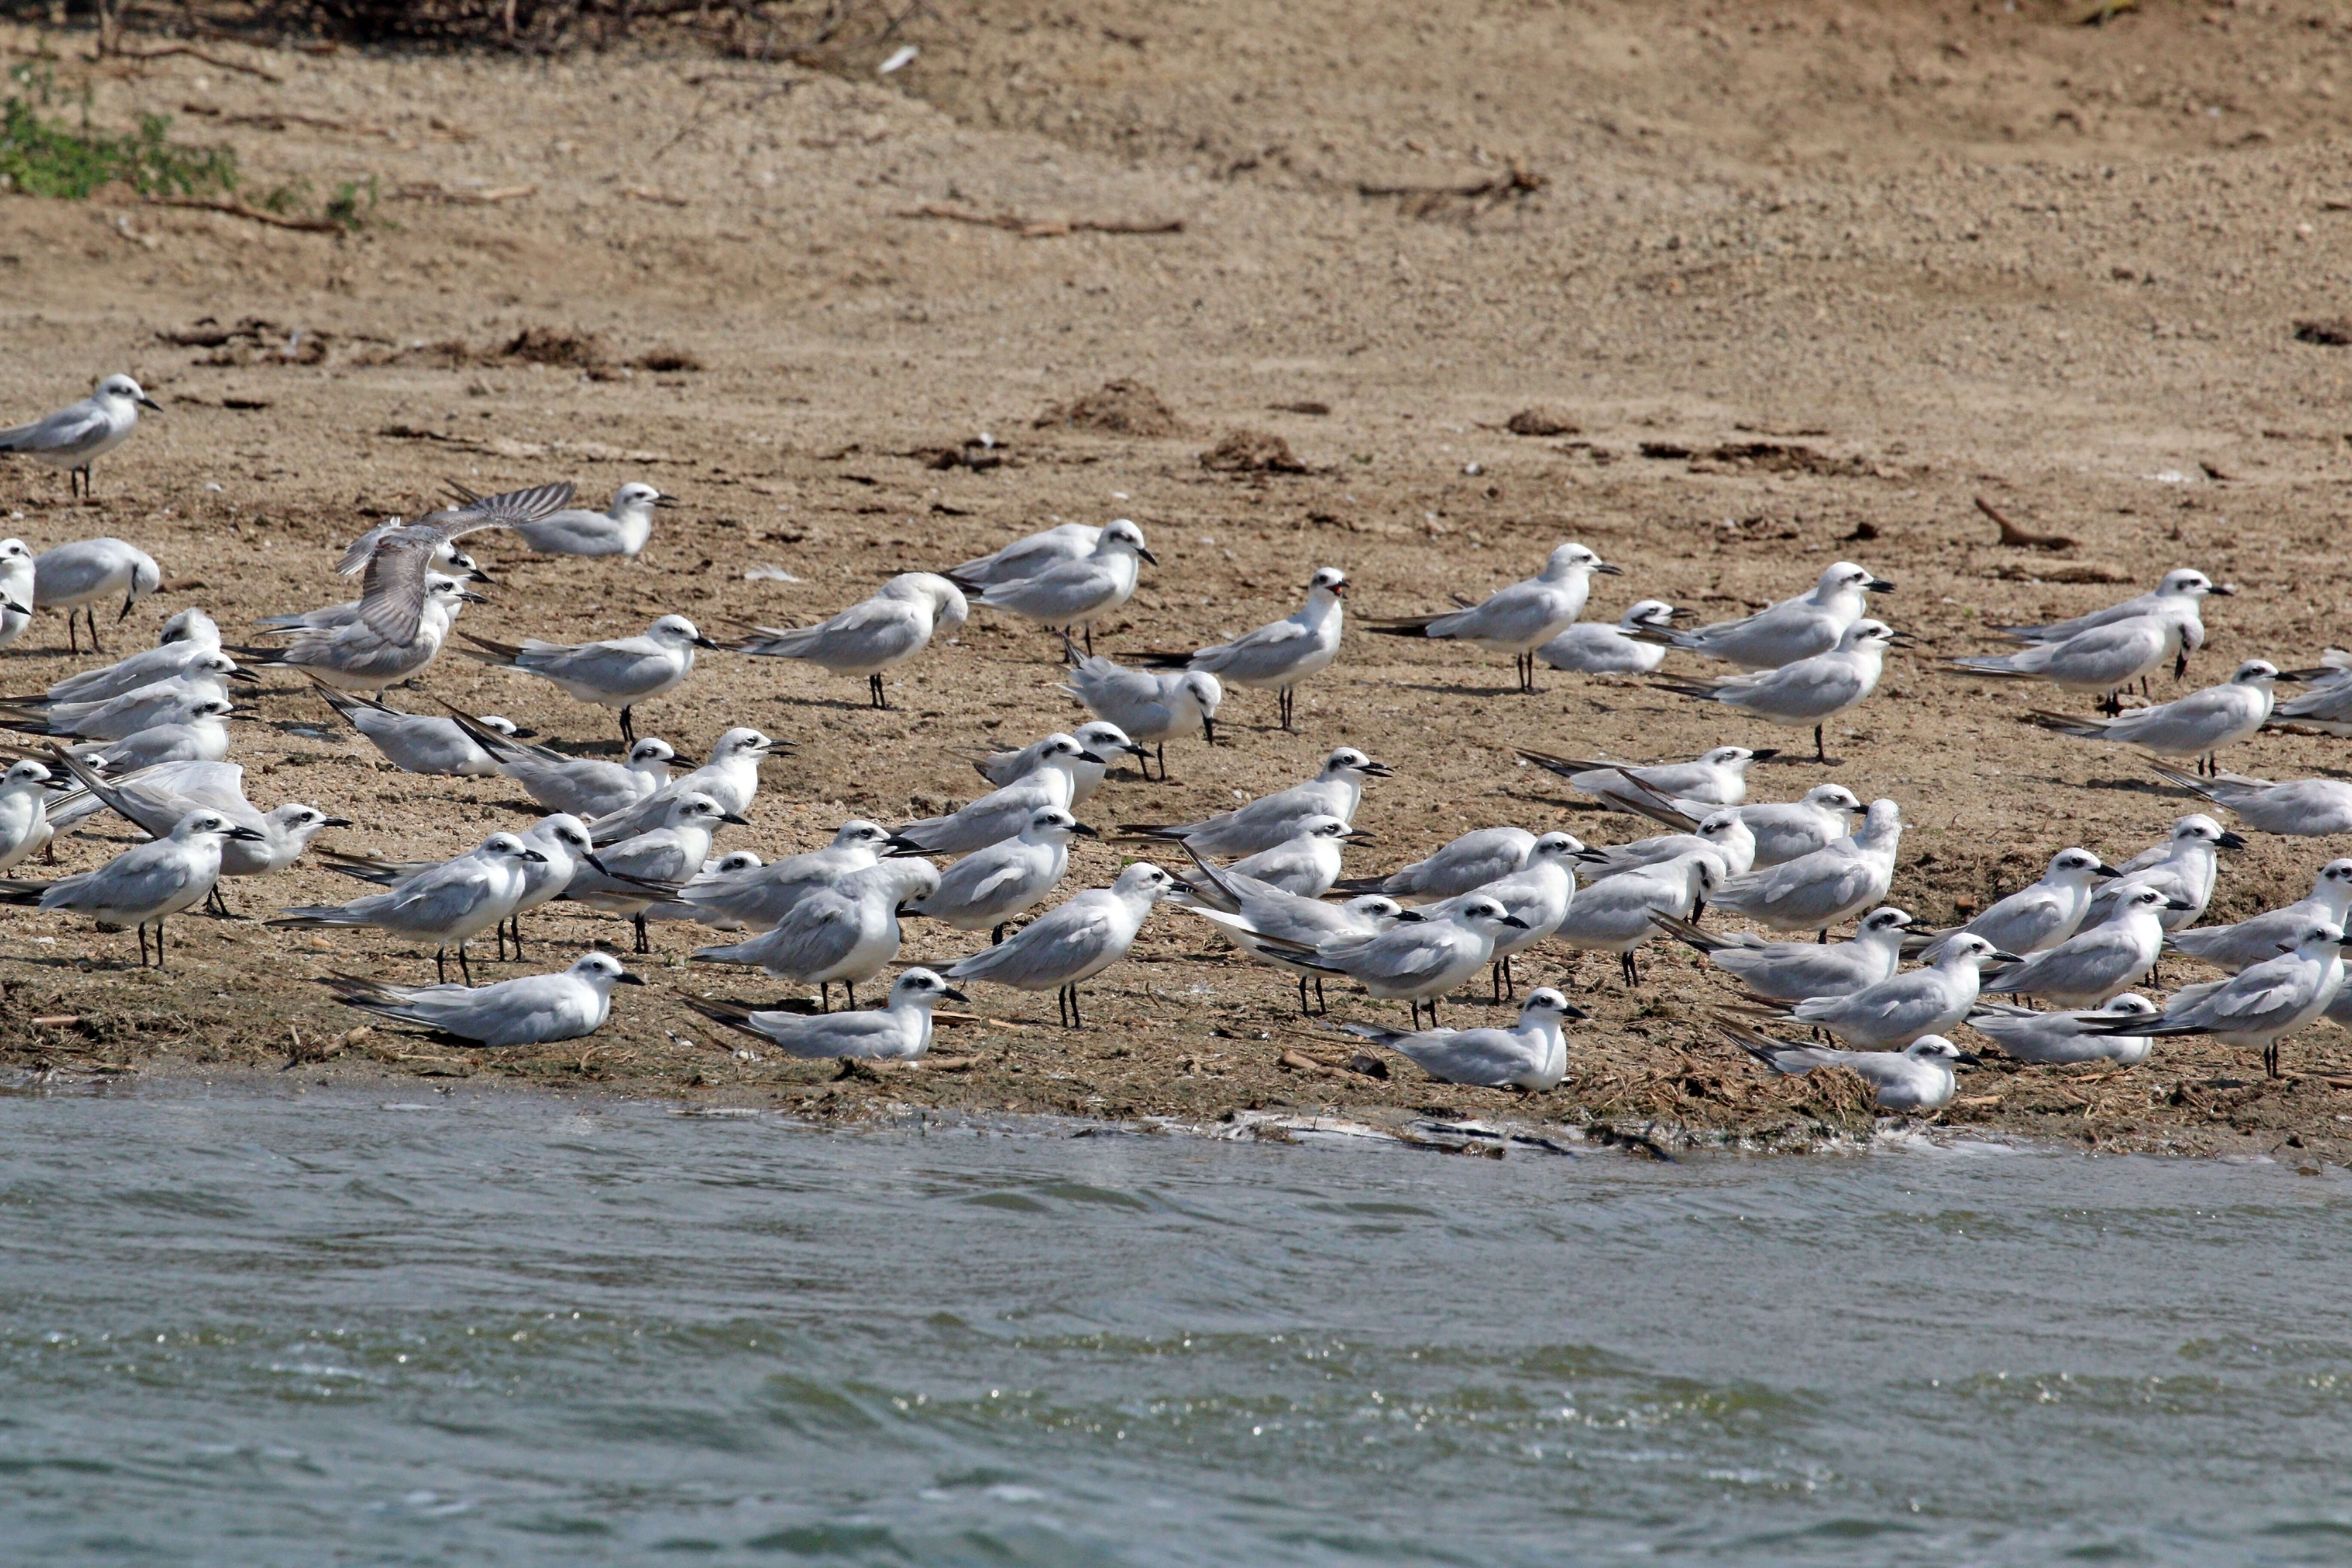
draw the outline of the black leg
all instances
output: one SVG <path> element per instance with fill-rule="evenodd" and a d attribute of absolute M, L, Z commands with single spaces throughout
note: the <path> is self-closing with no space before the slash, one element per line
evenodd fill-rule
<path fill-rule="evenodd" d="M 887 710 L 888 706 L 885 693 L 882 677 L 878 671 L 869 675 L 869 694 L 871 706 L 878 710 Z"/>
<path fill-rule="evenodd" d="M 104 650 L 100 637 L 99 625 L 96 619 L 94 606 L 86 609 L 92 638 L 94 652 L 103 654 Z"/>
<path fill-rule="evenodd" d="M 993 928 L 992 935 L 992 945 L 1001 945 L 1003 940 L 1004 931 L 1006 928 L 1004 923 L 999 923 Z"/>
<path fill-rule="evenodd" d="M 139 966 L 143 969 L 148 966 L 149 962 L 146 926 L 142 923 L 135 928 L 139 945 Z"/>
<path fill-rule="evenodd" d="M 436 951 L 436 983 L 446 984 L 446 947 Z"/>
<path fill-rule="evenodd" d="M 1510 954 L 1506 954 L 1503 961 L 1503 975 L 1506 987 L 1507 996 L 1512 999 L 1516 999 L 1516 980 L 1512 966 Z"/>
<path fill-rule="evenodd" d="M 520 963 L 524 957 L 519 913 L 510 917 L 512 931 L 513 952 L 516 962 Z"/>
<path fill-rule="evenodd" d="M 467 950 L 467 944 L 462 941 L 457 947 L 457 953 L 463 983 L 470 988 L 472 984 Z"/>
<path fill-rule="evenodd" d="M 1628 949 L 1621 954 L 1621 968 L 1624 980 L 1629 986 L 1639 985 L 1639 973 L 1633 950 Z"/>
<path fill-rule="evenodd" d="M 78 654 L 78 623 L 76 618 L 78 612 L 69 606 L 68 616 L 69 653 Z"/>
<path fill-rule="evenodd" d="M 494 962 L 501 963 L 506 962 L 507 922 L 502 919 L 494 927 L 496 948 Z"/>
<path fill-rule="evenodd" d="M 633 720 L 633 705 L 622 707 L 619 713 L 619 726 L 625 744 L 633 745 L 635 740 Z"/>
<path fill-rule="evenodd" d="M 1826 928 L 1822 928 L 1817 934 L 1817 943 L 1826 945 L 1829 940 Z"/>
<path fill-rule="evenodd" d="M 1499 1005 L 1503 1000 L 1503 987 L 1504 960 L 1496 959 L 1490 965 L 1490 976 L 1492 986 L 1491 1005 Z"/>
<path fill-rule="evenodd" d="M 829 983 L 820 982 L 821 998 L 821 1010 L 825 1013 L 830 1014 L 830 987 Z"/>
<path fill-rule="evenodd" d="M 1328 1007 L 1324 994 L 1322 977 L 1318 974 L 1315 979 L 1315 988 L 1318 1012 L 1328 1016 Z"/>
<path fill-rule="evenodd" d="M 1087 657 L 1091 658 L 1094 654 L 1091 633 L 1091 626 L 1089 623 L 1085 629 L 1086 650 Z M 1073 1006 L 1075 1012 L 1075 993 L 1073 998 Z"/>
<path fill-rule="evenodd" d="M 647 924 L 644 914 L 640 912 L 634 917 L 635 931 L 635 952 L 641 954 L 650 953 L 651 950 L 648 938 Z"/>
<path fill-rule="evenodd" d="M 155 923 L 155 942 L 156 967 L 160 970 L 165 967 L 165 935 L 166 922 L 159 918 Z"/>
<path fill-rule="evenodd" d="M 844 982 L 846 1002 L 845 1005 L 848 1010 L 855 1010 L 856 1005 L 856 1002 L 854 983 L 847 981 Z"/>
<path fill-rule="evenodd" d="M 1825 764 L 1828 761 L 1825 751 L 1823 726 L 1817 724 L 1815 728 L 1817 761 Z"/>
<path fill-rule="evenodd" d="M 1069 988 L 1071 1026 L 1075 1029 L 1084 1027 L 1077 986 L 1074 982 Z"/>
<path fill-rule="evenodd" d="M 1164 784 L 1168 781 L 1168 773 L 1165 765 L 1164 742 L 1159 742 L 1154 749 L 1159 770 L 1159 781 Z"/>
<path fill-rule="evenodd" d="M 1302 970 L 1297 976 L 1298 1006 L 1301 1017 L 1311 1016 L 1307 1001 L 1308 974 Z"/>

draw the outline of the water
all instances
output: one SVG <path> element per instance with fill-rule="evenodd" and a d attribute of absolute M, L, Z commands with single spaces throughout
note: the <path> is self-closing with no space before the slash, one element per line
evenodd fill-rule
<path fill-rule="evenodd" d="M 846 1133 L 510 1097 L 347 1098 L 152 1089 L 0 1102 L 0 1562 L 50 1564 L 1154 1563 L 1564 1563 L 1654 1556 L 1749 1563 L 2326 1563 L 2352 1559 L 2351 1183 L 2262 1165 L 2110 1159 L 1973 1147 L 1812 1160 L 1463 1159 L 1395 1150 L 966 1131 Z"/>

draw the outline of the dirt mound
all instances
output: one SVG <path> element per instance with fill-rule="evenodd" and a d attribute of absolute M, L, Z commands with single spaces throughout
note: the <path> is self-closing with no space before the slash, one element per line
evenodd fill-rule
<path fill-rule="evenodd" d="M 1150 438 L 1181 436 L 1186 427 L 1155 390 L 1139 382 L 1118 378 L 1067 403 L 1049 405 L 1034 422 L 1035 428 L 1069 428 L 1106 434 Z"/>
<path fill-rule="evenodd" d="M 1263 431 L 1238 429 L 1229 432 L 1215 447 L 1200 455 L 1201 467 L 1214 472 L 1257 474 L 1269 473 L 1306 474 L 1310 469 L 1296 456 L 1282 437 Z"/>
<path fill-rule="evenodd" d="M 1505 428 L 1512 434 L 1531 437 L 1552 437 L 1580 433 L 1580 426 L 1565 416 L 1550 410 L 1540 408 L 1528 408 L 1516 413 L 1507 421 Z"/>

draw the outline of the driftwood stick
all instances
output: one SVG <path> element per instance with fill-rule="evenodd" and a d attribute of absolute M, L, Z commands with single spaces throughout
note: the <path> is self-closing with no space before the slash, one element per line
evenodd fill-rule
<path fill-rule="evenodd" d="M 2020 528 L 1985 498 L 1979 496 L 1973 499 L 1975 506 L 2000 528 L 2000 544 L 2007 547 L 2040 549 L 2056 551 L 2075 548 L 2078 542 L 2069 536 L 2035 533 Z"/>

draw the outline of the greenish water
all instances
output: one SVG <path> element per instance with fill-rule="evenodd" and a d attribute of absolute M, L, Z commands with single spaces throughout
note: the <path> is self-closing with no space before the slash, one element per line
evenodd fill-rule
<path fill-rule="evenodd" d="M 1565 1563 L 1663 1558 L 1746 1563 L 2334 1563 L 2352 1559 L 2352 1183 L 2263 1165 L 2112 1159 L 1971 1146 L 1808 1160 L 1456 1159 L 1398 1150 L 1023 1131 L 839 1132 L 508 1096 L 335 1097 L 166 1089 L 0 1098 L 0 1562 L 50 1564 L 1156 1563 Z"/>

